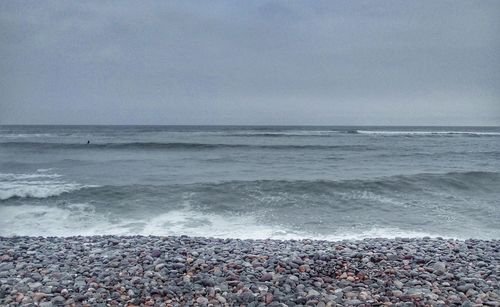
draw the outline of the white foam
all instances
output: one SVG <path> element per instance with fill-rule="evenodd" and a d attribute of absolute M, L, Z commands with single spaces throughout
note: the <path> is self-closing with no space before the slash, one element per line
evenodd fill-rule
<path fill-rule="evenodd" d="M 36 172 L 43 173 L 48 172 L 54 169 L 50 168 L 47 168 L 45 169 L 37 169 Z"/>
<path fill-rule="evenodd" d="M 0 173 L 0 180 L 12 181 L 19 180 L 23 180 L 41 178 L 58 178 L 62 176 L 58 174 L 44 174 L 46 173 L 40 174 L 35 173 L 33 174 L 25 174 L 5 173 Z"/>
<path fill-rule="evenodd" d="M 21 235 L 32 236 L 62 236 L 85 235 L 97 235 L 102 234 L 123 235 L 127 234 L 127 230 L 119 227 L 114 227 L 106 217 L 96 214 L 95 207 L 91 205 L 83 203 L 77 203 L 64 206 L 54 206 L 52 207 L 40 205 L 0 206 L 0 213 L 1 218 L 0 229 L 0 235 L 7 236 Z"/>
<path fill-rule="evenodd" d="M 181 209 L 171 211 L 158 215 L 153 218 L 133 219 L 121 218 L 111 214 L 99 214 L 94 205 L 83 203 L 58 206 L 32 205 L 10 206 L 0 206 L 0 214 L 2 221 L 0 225 L 0 235 L 7 236 L 19 235 L 40 236 L 109 235 L 157 235 L 161 236 L 182 235 L 221 238 L 254 239 L 276 239 L 280 240 L 301 239 L 310 239 L 334 241 L 345 240 L 358 240 L 368 238 L 422 237 L 426 236 L 435 237 L 440 235 L 425 232 L 404 230 L 392 227 L 384 227 L 374 226 L 370 228 L 357 228 L 343 229 L 331 234 L 320 234 L 294 230 L 280 225 L 266 225 L 259 222 L 254 216 L 248 215 L 244 216 L 238 215 L 227 216 L 197 212 L 187 206 Z"/>
<path fill-rule="evenodd" d="M 359 240 L 371 238 L 382 238 L 391 239 L 399 237 L 404 238 L 412 238 L 433 237 L 437 237 L 450 238 L 452 237 L 420 231 L 403 230 L 396 227 L 380 227 L 374 226 L 367 229 L 353 229 L 341 232 L 337 234 L 333 234 L 324 236 L 324 240 L 334 241 L 347 240 Z M 461 239 L 458 237 L 454 237 L 452 238 Z"/>
<path fill-rule="evenodd" d="M 252 215 L 243 216 L 239 215 L 225 216 L 213 214 L 207 214 L 183 209 L 172 211 L 158 216 L 149 221 L 141 232 L 144 235 L 177 235 L 200 236 L 220 238 L 260 239 L 272 238 L 279 239 L 292 239 L 301 235 L 280 226 L 261 225 Z"/>
<path fill-rule="evenodd" d="M 278 136 L 325 136 L 342 133 L 342 131 L 334 130 L 288 130 L 284 131 L 246 131 L 238 132 L 230 134 L 232 136 L 269 136 L 273 135 Z"/>
<path fill-rule="evenodd" d="M 0 173 L 0 200 L 6 200 L 14 197 L 27 198 L 25 197 L 40 198 L 45 198 L 59 195 L 63 193 L 73 191 L 90 186 L 67 182 L 60 179 L 62 176 L 58 174 L 47 173 L 45 170 L 30 174 L 22 173 Z"/>
<path fill-rule="evenodd" d="M 435 237 L 440 235 L 417 231 L 409 231 L 391 227 L 374 227 L 366 229 L 352 229 L 342 230 L 337 233 L 329 234 L 324 234 L 312 233 L 288 229 L 284 226 L 276 225 L 273 226 L 260 224 L 255 217 L 249 215 L 245 216 L 236 215 L 229 217 L 217 215 L 199 213 L 182 210 L 176 210 L 156 217 L 149 222 L 140 234 L 147 235 L 181 235 L 223 238 L 254 239 L 276 239 L 280 240 L 303 239 L 309 239 L 335 241 L 344 240 L 358 240 L 368 238 L 389 238 L 404 237 L 419 238 L 427 236 L 431 237 Z"/>
<path fill-rule="evenodd" d="M 0 134 L 0 137 L 9 138 L 34 138 L 49 137 L 56 136 L 55 134 L 39 133 L 22 133 L 20 134 Z"/>
<path fill-rule="evenodd" d="M 87 186 L 74 183 L 67 183 L 59 181 L 27 181 L 23 182 L 6 182 L 0 183 L 0 200 L 6 200 L 13 197 L 19 197 L 24 198 L 28 197 L 37 198 L 45 198 L 59 195 L 63 193 L 78 190 Z"/>
<path fill-rule="evenodd" d="M 467 131 L 397 131 L 385 130 L 387 131 L 379 130 L 357 130 L 357 133 L 361 134 L 376 135 L 464 135 L 487 136 L 500 136 L 500 132 L 489 132 Z"/>
<path fill-rule="evenodd" d="M 374 193 L 370 191 L 365 191 L 354 190 L 350 192 L 334 192 L 338 195 L 344 200 L 348 201 L 353 200 L 359 199 L 364 200 L 373 201 L 385 204 L 399 205 L 398 206 L 404 205 L 404 202 L 402 202 L 396 199 Z"/>

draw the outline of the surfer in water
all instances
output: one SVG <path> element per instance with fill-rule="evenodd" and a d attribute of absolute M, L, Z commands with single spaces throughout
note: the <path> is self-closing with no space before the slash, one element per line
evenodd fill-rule
<path fill-rule="evenodd" d="M 88 139 L 87 144 L 90 144 L 90 140 L 89 141 Z"/>

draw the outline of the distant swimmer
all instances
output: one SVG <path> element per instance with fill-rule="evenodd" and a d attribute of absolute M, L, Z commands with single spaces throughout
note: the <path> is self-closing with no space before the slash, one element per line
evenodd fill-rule
<path fill-rule="evenodd" d="M 87 144 L 90 144 L 90 140 L 89 141 L 88 139 Z"/>

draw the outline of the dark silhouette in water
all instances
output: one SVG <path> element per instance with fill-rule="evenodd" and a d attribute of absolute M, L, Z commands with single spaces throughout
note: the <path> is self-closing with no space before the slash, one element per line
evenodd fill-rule
<path fill-rule="evenodd" d="M 87 144 L 90 144 L 90 140 L 89 141 L 88 139 Z"/>

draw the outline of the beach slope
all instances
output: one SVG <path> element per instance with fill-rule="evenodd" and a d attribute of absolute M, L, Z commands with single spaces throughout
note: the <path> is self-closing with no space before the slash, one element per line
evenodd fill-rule
<path fill-rule="evenodd" d="M 37 304 L 41 306 L 69 305 L 106 306 L 128 305 L 171 306 L 198 305 L 292 306 L 301 305 L 324 306 L 350 306 L 394 305 L 398 306 L 449 305 L 470 306 L 479 305 L 500 306 L 500 241 L 430 239 L 368 239 L 360 241 L 340 241 L 336 242 L 307 240 L 293 241 L 218 239 L 185 237 L 105 236 L 87 237 L 0 237 L 0 305 Z"/>

